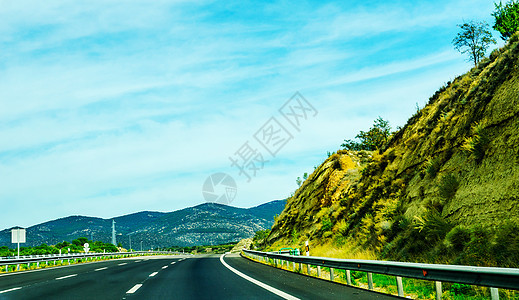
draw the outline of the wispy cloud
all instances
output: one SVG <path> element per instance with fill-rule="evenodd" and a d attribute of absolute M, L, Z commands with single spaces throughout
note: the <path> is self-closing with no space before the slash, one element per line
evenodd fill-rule
<path fill-rule="evenodd" d="M 295 4 L 284 1 L 266 3 L 233 1 L 88 1 L 50 1 L 4 1 L 0 2 L 0 176 L 0 200 L 12 204 L 5 209 L 0 227 L 25 226 L 71 214 L 85 214 L 110 217 L 140 210 L 171 210 L 203 202 L 201 186 L 206 176 L 218 171 L 226 172 L 237 178 L 239 193 L 234 205 L 249 206 L 288 196 L 295 187 L 294 178 L 313 169 L 325 157 L 326 151 L 335 151 L 343 140 L 366 128 L 377 115 L 388 118 L 394 126 L 403 125 L 417 103 L 423 103 L 436 88 L 470 66 L 452 48 L 450 43 L 462 19 L 488 19 L 493 6 L 486 1 L 414 1 L 354 3 L 309 1 Z M 281 152 L 249 183 L 232 168 L 229 158 L 298 89 L 320 111 Z"/>

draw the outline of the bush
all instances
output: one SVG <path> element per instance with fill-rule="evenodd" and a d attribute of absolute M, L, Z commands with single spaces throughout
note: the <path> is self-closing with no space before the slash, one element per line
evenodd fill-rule
<path fill-rule="evenodd" d="M 475 156 L 477 162 L 480 162 L 483 158 L 488 147 L 490 140 L 483 124 L 481 123 L 475 123 L 472 128 L 473 135 L 465 139 L 463 146 L 463 150 L 467 151 Z"/>
<path fill-rule="evenodd" d="M 517 268 L 519 265 L 519 225 L 512 223 L 507 223 L 497 228 L 495 232 L 496 238 L 493 249 L 494 255 L 499 266 Z"/>
<path fill-rule="evenodd" d="M 330 231 L 332 229 L 333 225 L 329 217 L 324 217 L 321 223 L 322 223 L 321 231 L 323 232 Z"/>
<path fill-rule="evenodd" d="M 449 221 L 441 216 L 439 212 L 434 210 L 430 210 L 422 217 L 415 217 L 415 221 L 414 228 L 420 232 L 424 237 L 428 241 L 433 242 L 443 240 L 448 232 L 453 228 L 453 224 Z"/>
<path fill-rule="evenodd" d="M 444 176 L 443 176 L 440 183 L 439 188 L 439 196 L 445 200 L 449 200 L 453 198 L 459 186 L 459 183 L 456 177 L 452 174 L 448 174 Z"/>
<path fill-rule="evenodd" d="M 471 238 L 470 242 L 466 245 L 463 252 L 461 252 L 456 262 L 467 265 L 480 266 L 488 266 L 495 265 L 495 261 L 494 257 L 492 253 L 492 235 L 489 229 L 479 226 L 471 229 Z"/>
<path fill-rule="evenodd" d="M 459 252 L 463 251 L 464 247 L 469 243 L 471 239 L 470 232 L 469 230 L 461 226 L 457 226 L 450 230 L 447 234 L 445 239 L 447 243 L 447 244 L 455 250 Z"/>
<path fill-rule="evenodd" d="M 431 178 L 435 178 L 441 167 L 440 162 L 441 161 L 437 158 L 430 158 L 425 162 L 424 167 L 425 171 L 430 177 Z"/>
<path fill-rule="evenodd" d="M 466 295 L 472 292 L 471 286 L 470 285 L 454 283 L 452 285 L 450 290 L 452 294 L 457 295 Z"/>

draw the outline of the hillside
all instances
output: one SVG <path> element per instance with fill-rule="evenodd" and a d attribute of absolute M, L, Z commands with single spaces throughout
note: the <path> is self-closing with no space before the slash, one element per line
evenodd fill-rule
<path fill-rule="evenodd" d="M 123 247 L 129 248 L 130 234 L 133 249 L 140 249 L 140 242 L 143 241 L 143 248 L 158 247 L 205 245 L 212 245 L 238 241 L 244 238 L 252 237 L 256 231 L 268 228 L 273 224 L 274 216 L 282 211 L 285 204 L 285 200 L 277 200 L 256 207 L 245 209 L 218 204 L 208 203 L 168 213 L 146 211 L 108 219 L 80 216 L 72 216 L 50 221 L 27 228 L 27 243 L 22 246 L 35 246 L 44 243 L 51 245 L 64 241 L 71 241 L 80 237 L 85 237 L 106 242 L 111 242 L 112 219 L 116 221 L 117 237 L 117 241 L 122 243 Z M 10 239 L 10 231 L 7 229 L 0 232 L 0 245 L 12 246 Z"/>
<path fill-rule="evenodd" d="M 370 154 L 340 151 L 328 158 L 287 201 L 287 206 L 275 223 L 267 239 L 268 249 L 291 245 L 301 247 L 306 239 L 310 240 L 315 253 L 343 257 L 358 257 L 415 261 L 510 266 L 519 266 L 519 35 L 515 34 L 504 48 L 495 50 L 475 68 L 445 85 L 430 98 L 428 104 L 409 119 L 406 125 L 394 133 L 384 148 Z"/>

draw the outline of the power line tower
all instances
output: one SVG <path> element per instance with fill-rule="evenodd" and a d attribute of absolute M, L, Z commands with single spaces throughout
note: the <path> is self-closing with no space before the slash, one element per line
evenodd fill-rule
<path fill-rule="evenodd" d="M 116 239 L 116 235 L 115 222 L 116 224 L 115 220 L 113 220 L 112 227 L 112 244 L 116 246 L 117 246 Z"/>

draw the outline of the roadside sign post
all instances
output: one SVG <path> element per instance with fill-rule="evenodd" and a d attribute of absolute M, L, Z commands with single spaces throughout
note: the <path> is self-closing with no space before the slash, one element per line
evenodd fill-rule
<path fill-rule="evenodd" d="M 88 254 L 90 247 L 89 249 L 89 244 L 87 243 L 85 243 L 83 248 L 85 253 Z"/>
<path fill-rule="evenodd" d="M 20 256 L 20 243 L 25 243 L 26 241 L 26 230 L 23 228 L 17 227 L 19 228 L 13 228 L 11 231 L 12 243 L 17 243 L 17 257 L 19 260 Z"/>

